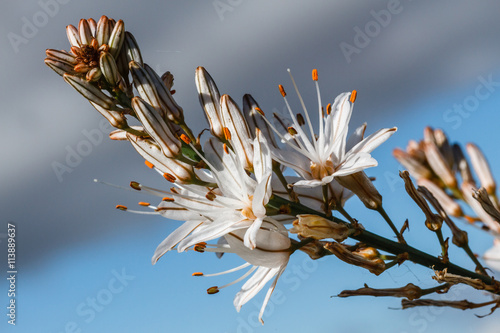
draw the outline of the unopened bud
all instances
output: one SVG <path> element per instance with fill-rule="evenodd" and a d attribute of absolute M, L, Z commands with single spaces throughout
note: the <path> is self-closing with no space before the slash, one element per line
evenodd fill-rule
<path fill-rule="evenodd" d="M 496 187 L 496 183 L 486 158 L 480 149 L 475 145 L 470 143 L 465 146 L 470 157 L 472 165 L 480 181 L 482 187 L 484 187 L 489 195 L 495 195 Z"/>
<path fill-rule="evenodd" d="M 310 237 L 317 240 L 332 238 L 339 242 L 341 242 L 351 235 L 354 231 L 354 229 L 350 229 L 347 225 L 341 223 L 337 223 L 317 215 L 304 214 L 302 215 L 297 215 L 298 219 L 293 222 L 293 226 L 290 230 L 291 233 L 294 233 L 306 238 Z"/>
<path fill-rule="evenodd" d="M 338 258 L 343 261 L 347 263 L 367 269 L 372 273 L 376 275 L 380 275 L 385 269 L 385 264 L 382 259 L 376 258 L 372 260 L 368 260 L 361 256 L 351 252 L 345 248 L 342 244 L 332 242 L 325 245 L 325 249 L 329 250 L 332 253 Z"/>
<path fill-rule="evenodd" d="M 375 187 L 372 182 L 365 173 L 361 171 L 350 175 L 338 177 L 335 178 L 339 183 L 341 185 L 353 192 L 363 203 L 366 207 L 370 209 L 375 210 L 379 209 L 382 205 L 382 197 Z"/>

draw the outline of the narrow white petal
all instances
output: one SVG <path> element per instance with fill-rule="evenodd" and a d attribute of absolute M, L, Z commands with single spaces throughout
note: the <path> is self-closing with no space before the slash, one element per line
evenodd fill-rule
<path fill-rule="evenodd" d="M 376 148 L 384 142 L 397 131 L 397 127 L 392 127 L 394 128 L 389 128 L 381 129 L 377 131 L 361 141 L 350 150 L 349 149 L 349 153 L 356 153 L 361 152 L 370 153 Z"/>
<path fill-rule="evenodd" d="M 157 248 L 152 258 L 152 264 L 154 265 L 159 259 L 162 256 L 169 251 L 201 224 L 201 221 L 187 221 L 175 230 L 163 241 L 160 244 Z"/>

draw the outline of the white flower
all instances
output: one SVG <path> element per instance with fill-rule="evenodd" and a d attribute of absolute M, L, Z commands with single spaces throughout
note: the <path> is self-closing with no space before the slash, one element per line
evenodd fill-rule
<path fill-rule="evenodd" d="M 204 251 L 220 253 L 235 253 L 247 262 L 243 265 L 227 271 L 213 274 L 194 273 L 195 276 L 216 276 L 233 272 L 247 267 L 252 266 L 243 276 L 221 287 L 211 287 L 207 291 L 210 295 L 218 292 L 222 289 L 238 282 L 253 274 L 244 284 L 241 289 L 236 295 L 233 303 L 239 313 L 242 306 L 255 296 L 270 280 L 274 278 L 272 283 L 268 290 L 259 314 L 259 321 L 263 323 L 262 317 L 266 306 L 276 285 L 279 278 L 285 269 L 288 263 L 291 252 L 292 253 L 290 240 L 286 229 L 282 224 L 271 221 L 263 221 L 256 240 L 256 246 L 252 251 L 244 244 L 243 239 L 248 231 L 248 226 L 251 222 L 247 221 L 240 224 L 241 228 L 232 231 L 224 236 L 224 241 L 220 242 L 216 245 L 204 245 Z"/>
<path fill-rule="evenodd" d="M 158 211 L 167 218 L 186 221 L 160 244 L 156 250 L 152 260 L 154 264 L 162 255 L 176 246 L 180 252 L 196 244 L 221 237 L 228 233 L 246 226 L 248 227 L 244 235 L 244 244 L 250 249 L 255 249 L 257 234 L 266 216 L 265 206 L 269 200 L 271 193 L 271 179 L 272 169 L 270 152 L 264 137 L 258 131 L 253 143 L 253 164 L 255 179 L 248 175 L 236 154 L 225 147 L 215 139 L 208 140 L 205 146 L 205 160 L 218 187 L 214 189 L 193 185 L 177 185 L 180 189 L 171 193 L 171 200 L 164 201 L 158 206 Z"/>
<path fill-rule="evenodd" d="M 301 116 L 297 117 L 292 111 L 286 98 L 286 93 L 281 85 L 280 90 L 285 101 L 293 125 L 288 128 L 288 133 L 276 132 L 281 138 L 294 151 L 273 149 L 273 156 L 281 163 L 295 170 L 304 180 L 296 182 L 293 186 L 312 187 L 329 184 L 335 177 L 349 175 L 377 165 L 377 161 L 370 155 L 372 151 L 390 137 L 397 129 L 395 128 L 382 129 L 356 143 L 356 139 L 363 133 L 357 133 L 364 130 L 363 126 L 355 133 L 353 139 L 347 142 L 348 124 L 351 116 L 353 103 L 356 97 L 356 92 L 339 94 L 332 105 L 329 104 L 323 113 L 316 70 L 313 70 L 313 79 L 316 85 L 318 99 L 319 125 L 318 135 L 314 133 L 313 127 L 303 101 L 292 77 L 292 81 L 301 102 L 304 111 L 305 121 Z M 303 128 L 303 124 L 307 124 L 309 134 Z"/>

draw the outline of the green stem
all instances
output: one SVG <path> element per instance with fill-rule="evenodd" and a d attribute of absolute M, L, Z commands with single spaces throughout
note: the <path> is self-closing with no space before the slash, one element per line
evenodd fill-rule
<path fill-rule="evenodd" d="M 388 224 L 393 231 L 400 242 L 404 242 L 404 241 L 401 236 L 398 229 L 397 229 L 392 221 L 382 206 L 381 205 L 378 209 L 377 207 L 377 212 L 381 215 Z"/>
<path fill-rule="evenodd" d="M 475 263 L 476 267 L 476 268 L 481 274 L 486 275 L 488 275 L 487 274 L 484 268 L 472 251 L 467 242 L 463 248 L 464 250 L 474 263 Z"/>
<path fill-rule="evenodd" d="M 359 233 L 350 237 L 354 239 L 383 251 L 396 255 L 408 253 L 409 260 L 415 263 L 434 270 L 442 270 L 447 268 L 449 273 L 455 274 L 480 280 L 489 285 L 493 285 L 493 280 L 491 277 L 473 272 L 456 265 L 450 262 L 445 264 L 437 257 L 428 254 L 412 247 L 404 243 L 399 243 L 385 238 L 363 229 L 359 229 Z M 342 223 L 352 227 L 349 223 L 333 216 L 329 217 L 301 204 L 291 202 L 283 198 L 274 195 L 269 201 L 269 205 L 273 207 L 279 207 L 282 205 L 289 205 L 291 211 L 290 215 L 307 214 L 314 214 L 328 219 L 337 223 Z"/>
<path fill-rule="evenodd" d="M 442 257 L 444 261 L 449 260 L 448 256 L 447 249 L 443 236 L 442 231 L 443 230 L 439 229 L 435 232 L 437 236 L 440 243 L 441 248 L 442 252 Z"/>

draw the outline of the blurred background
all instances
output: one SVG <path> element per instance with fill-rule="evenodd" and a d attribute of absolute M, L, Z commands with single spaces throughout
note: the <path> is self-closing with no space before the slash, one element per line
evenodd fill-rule
<path fill-rule="evenodd" d="M 294 255 L 268 306 L 263 327 L 256 320 L 265 291 L 253 299 L 237 314 L 231 302 L 241 283 L 214 295 L 206 295 L 206 288 L 235 280 L 239 275 L 199 278 L 190 277 L 192 272 L 218 273 L 241 263 L 229 255 L 218 261 L 212 254 L 188 253 L 169 253 L 153 267 L 149 261 L 157 245 L 178 225 L 160 217 L 136 215 L 115 210 L 116 203 L 136 208 L 138 201 L 153 200 L 139 193 L 94 183 L 93 178 L 127 187 L 132 180 L 160 188 L 171 187 L 162 177 L 145 167 L 142 159 L 128 143 L 108 140 L 103 118 L 76 92 L 43 63 L 46 48 L 69 49 L 64 26 L 78 23 L 79 19 L 104 15 L 125 21 L 125 27 L 135 35 L 145 61 L 160 73 L 169 70 L 175 75 L 176 101 L 183 107 L 189 124 L 198 132 L 206 127 L 196 93 L 194 70 L 203 65 L 218 83 L 219 90 L 240 102 L 244 93 L 251 93 L 266 113 L 284 109 L 284 104 L 276 86 L 283 83 L 295 108 L 299 108 L 286 68 L 290 68 L 308 107 L 316 109 L 316 95 L 310 72 L 317 67 L 324 104 L 345 91 L 358 90 L 351 129 L 368 121 L 368 134 L 382 127 L 398 126 L 398 132 L 373 154 L 380 165 L 367 171 L 384 197 L 384 205 L 399 227 L 407 217 L 411 219 L 407 242 L 437 256 L 440 250 L 435 236 L 425 229 L 423 216 L 407 197 L 397 171 L 402 167 L 391 157 L 392 148 L 405 146 L 409 139 L 421 139 L 424 126 L 441 127 L 453 141 L 477 143 L 486 154 L 495 173 L 500 177 L 500 157 L 497 152 L 500 93 L 499 1 L 308 1 L 259 1 L 237 0 L 197 1 L 111 1 L 29 0 L 2 2 L 0 26 L 4 46 L 0 50 L 2 77 L 0 93 L 2 129 L 0 177 L 0 245 L 2 249 L 0 290 L 1 332 L 222 332 L 436 332 L 498 332 L 498 313 L 480 320 L 475 316 L 487 314 L 488 308 L 469 311 L 434 308 L 401 310 L 399 299 L 331 298 L 344 289 L 358 289 L 365 283 L 372 287 L 399 287 L 411 282 L 424 287 L 433 286 L 432 272 L 408 262 L 377 277 L 329 257 L 314 262 L 301 253 Z M 16 327 L 7 324 L 7 223 L 16 225 L 17 263 L 16 300 L 17 308 Z M 355 197 L 345 208 L 367 228 L 391 238 L 391 232 L 379 216 L 365 210 Z M 490 236 L 468 227 L 471 248 L 480 255 L 493 244 Z M 440 299 L 461 300 L 471 296 L 468 288 L 456 288 Z M 451 249 L 452 260 L 473 270 L 472 264 L 457 250 Z"/>

